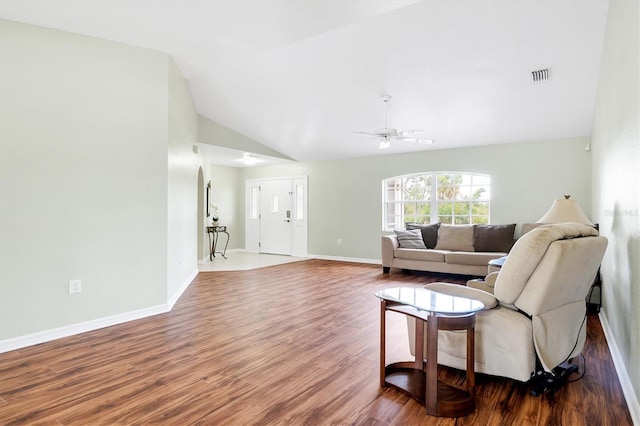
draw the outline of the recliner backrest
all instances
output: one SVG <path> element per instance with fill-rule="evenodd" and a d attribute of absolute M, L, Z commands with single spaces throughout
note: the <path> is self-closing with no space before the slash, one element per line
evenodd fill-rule
<path fill-rule="evenodd" d="M 501 304 L 516 306 L 530 315 L 543 309 L 543 294 L 549 291 L 562 293 L 558 286 L 562 287 L 568 282 L 567 278 L 582 282 L 588 274 L 594 277 L 606 246 L 606 239 L 598 236 L 596 228 L 577 223 L 563 223 L 541 226 L 524 235 L 516 242 L 501 270 L 495 283 L 494 294 Z M 591 238 L 601 238 L 598 243 Z M 586 238 L 591 241 L 577 242 Z M 572 293 L 571 299 L 575 290 L 565 291 Z M 594 264 L 596 269 L 591 272 Z"/>
<path fill-rule="evenodd" d="M 513 304 L 529 315 L 537 315 L 567 304 L 579 301 L 586 305 L 585 299 L 593 282 L 607 245 L 606 237 L 579 237 L 579 238 L 559 240 L 551 243 L 547 251 L 535 270 L 528 280 L 520 295 Z"/>

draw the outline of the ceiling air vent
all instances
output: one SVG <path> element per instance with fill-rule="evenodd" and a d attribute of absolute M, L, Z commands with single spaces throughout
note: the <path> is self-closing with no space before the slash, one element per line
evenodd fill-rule
<path fill-rule="evenodd" d="M 533 83 L 536 83 L 548 81 L 550 76 L 550 72 L 548 68 L 546 69 L 536 70 L 531 72 L 532 76 L 532 79 Z"/>

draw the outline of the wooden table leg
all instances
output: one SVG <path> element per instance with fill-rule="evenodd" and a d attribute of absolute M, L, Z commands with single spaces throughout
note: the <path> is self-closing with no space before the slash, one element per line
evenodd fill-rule
<path fill-rule="evenodd" d="M 381 299 L 380 312 L 380 387 L 385 389 L 386 385 L 385 383 L 386 373 L 385 357 L 386 345 L 386 301 L 383 299 Z"/>
<path fill-rule="evenodd" d="M 471 327 L 466 330 L 467 338 L 467 353 L 466 357 L 467 361 L 466 370 L 466 389 L 469 394 L 473 397 L 475 396 L 475 363 L 474 359 L 475 353 L 475 327 Z"/>
<path fill-rule="evenodd" d="M 424 321 L 416 318 L 414 318 L 415 324 L 415 329 L 414 350 L 415 354 L 414 367 L 416 370 L 423 371 L 424 367 Z"/>
<path fill-rule="evenodd" d="M 438 341 L 438 317 L 432 314 L 427 321 L 427 356 L 425 380 L 425 406 L 427 414 L 438 416 L 438 380 L 437 363 Z"/>

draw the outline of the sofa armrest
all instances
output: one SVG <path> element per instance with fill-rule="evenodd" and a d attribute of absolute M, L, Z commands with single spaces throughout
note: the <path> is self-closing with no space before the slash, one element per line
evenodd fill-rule
<path fill-rule="evenodd" d="M 394 252 L 399 246 L 398 240 L 395 234 L 381 236 L 381 247 L 382 267 L 388 268 L 393 266 Z"/>

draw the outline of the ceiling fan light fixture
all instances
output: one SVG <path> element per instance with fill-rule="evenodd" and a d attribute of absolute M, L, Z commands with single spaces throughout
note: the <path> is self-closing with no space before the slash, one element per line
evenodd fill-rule
<path fill-rule="evenodd" d="M 354 131 L 354 133 L 364 134 L 375 137 L 379 142 L 379 149 L 383 149 L 390 148 L 391 140 L 400 141 L 405 141 L 423 144 L 430 144 L 434 142 L 433 140 L 419 137 L 418 135 L 424 132 L 424 130 L 409 129 L 400 131 L 397 128 L 388 128 L 388 104 L 391 99 L 391 95 L 381 95 L 381 99 L 385 106 L 385 127 L 377 129 L 373 132 L 359 131 Z"/>

